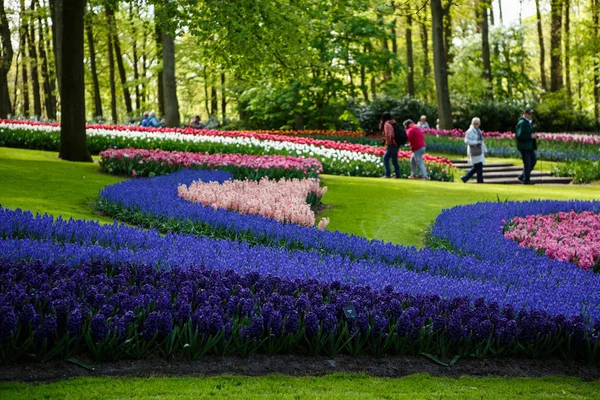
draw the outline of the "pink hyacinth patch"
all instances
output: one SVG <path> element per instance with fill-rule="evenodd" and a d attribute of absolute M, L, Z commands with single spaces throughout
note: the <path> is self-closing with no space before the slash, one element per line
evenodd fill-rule
<path fill-rule="evenodd" d="M 532 248 L 544 253 L 551 258 L 575 263 L 584 270 L 600 269 L 600 214 L 589 212 L 576 213 L 572 211 L 548 215 L 538 215 L 528 216 L 524 218 L 516 217 L 506 226 L 504 236 L 518 242 L 521 247 Z"/>
<path fill-rule="evenodd" d="M 315 214 L 306 200 L 311 196 L 319 199 L 327 192 L 327 187 L 320 187 L 320 181 L 316 179 L 289 179 L 273 180 L 263 177 L 260 181 L 242 180 L 225 181 L 222 185 L 217 182 L 194 182 L 188 186 L 182 184 L 178 188 L 179 196 L 189 201 L 217 208 L 225 209 L 247 214 L 261 215 L 282 222 L 288 222 L 310 227 L 315 225 Z M 319 221 L 318 229 L 325 229 L 330 219 L 324 218 Z"/>

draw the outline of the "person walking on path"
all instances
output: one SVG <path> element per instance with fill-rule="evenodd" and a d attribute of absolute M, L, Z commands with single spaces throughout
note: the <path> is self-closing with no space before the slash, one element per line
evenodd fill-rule
<path fill-rule="evenodd" d="M 398 162 L 398 152 L 399 148 L 396 143 L 394 137 L 394 124 L 397 122 L 392 118 L 390 113 L 386 111 L 382 115 L 382 116 L 379 128 L 383 131 L 384 139 L 384 143 L 386 147 L 386 152 L 383 159 L 385 171 L 383 178 L 391 178 L 390 159 L 394 167 L 395 178 L 400 178 L 400 168 Z"/>
<path fill-rule="evenodd" d="M 483 166 L 485 162 L 485 153 L 487 150 L 483 141 L 482 132 L 480 128 L 480 119 L 476 117 L 472 119 L 470 127 L 465 135 L 464 141 L 467 145 L 467 151 L 468 163 L 474 166 L 468 171 L 468 173 L 461 177 L 461 180 L 466 183 L 476 172 L 477 176 L 477 183 L 484 183 L 483 172 Z"/>
<path fill-rule="evenodd" d="M 423 132 L 411 119 L 404 121 L 403 124 L 406 130 L 412 153 L 410 161 L 411 163 L 411 174 L 408 179 L 416 179 L 419 177 L 424 180 L 429 180 L 426 167 L 423 159 L 426 149 L 426 145 Z"/>
<path fill-rule="evenodd" d="M 537 150 L 537 135 L 533 132 L 532 119 L 533 110 L 529 109 L 525 109 L 516 126 L 516 140 L 517 148 L 521 154 L 524 168 L 522 173 L 516 178 L 524 184 L 531 184 L 530 178 L 537 161 L 535 150 Z"/>

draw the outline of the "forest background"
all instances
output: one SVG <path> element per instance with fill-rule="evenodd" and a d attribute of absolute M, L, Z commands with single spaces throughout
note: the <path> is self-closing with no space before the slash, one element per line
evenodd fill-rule
<path fill-rule="evenodd" d="M 473 115 L 481 117 L 484 130 L 511 130 L 524 107 L 535 108 L 538 131 L 597 131 L 600 118 L 598 0 L 447 0 L 411 1 L 346 0 L 332 1 L 310 0 L 212 0 L 142 1 L 91 0 L 87 3 L 85 17 L 85 108 L 87 121 L 117 124 L 138 123 L 143 111 L 156 111 L 171 126 L 186 124 L 191 116 L 199 114 L 208 127 L 228 129 L 359 129 L 374 132 L 382 110 L 390 110 L 399 118 L 427 116 L 432 126 L 439 116 L 441 128 L 467 128 Z M 56 26 L 61 26 L 61 0 L 1 0 L 0 15 L 0 118 L 10 116 L 60 121 L 60 106 L 57 55 L 61 41 L 57 39 Z M 503 13 L 513 15 L 506 23 Z"/>

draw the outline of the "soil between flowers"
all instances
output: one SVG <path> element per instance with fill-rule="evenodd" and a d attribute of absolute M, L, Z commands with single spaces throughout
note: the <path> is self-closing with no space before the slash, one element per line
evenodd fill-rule
<path fill-rule="evenodd" d="M 53 361 L 45 363 L 33 362 L 25 362 L 0 366 L 0 381 L 12 381 L 35 382 L 54 381 L 83 376 L 122 376 L 137 377 L 164 376 L 209 376 L 228 375 L 261 376 L 276 374 L 292 376 L 320 376 L 333 373 L 361 373 L 376 377 L 398 378 L 419 373 L 427 373 L 433 376 L 448 377 L 472 376 L 527 377 L 538 377 L 556 375 L 577 377 L 584 381 L 588 381 L 600 379 L 600 366 L 571 361 L 565 361 L 557 359 L 540 360 L 507 358 L 503 359 L 478 359 L 459 360 L 453 367 L 446 367 L 421 357 L 410 356 L 373 358 L 367 356 L 361 357 L 337 356 L 333 358 L 286 355 L 271 356 L 255 355 L 249 358 L 231 357 L 204 357 L 198 361 L 176 360 L 169 361 L 156 357 L 140 360 L 125 360 L 92 364 L 89 360 L 79 359 L 94 367 L 92 371 L 66 361 Z"/>

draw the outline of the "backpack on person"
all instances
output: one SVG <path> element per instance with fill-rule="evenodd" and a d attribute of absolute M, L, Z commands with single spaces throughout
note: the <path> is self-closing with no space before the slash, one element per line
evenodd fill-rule
<path fill-rule="evenodd" d="M 394 129 L 394 140 L 397 146 L 399 147 L 405 145 L 408 141 L 408 137 L 404 128 L 402 125 L 396 122 L 392 124 L 392 125 Z"/>

